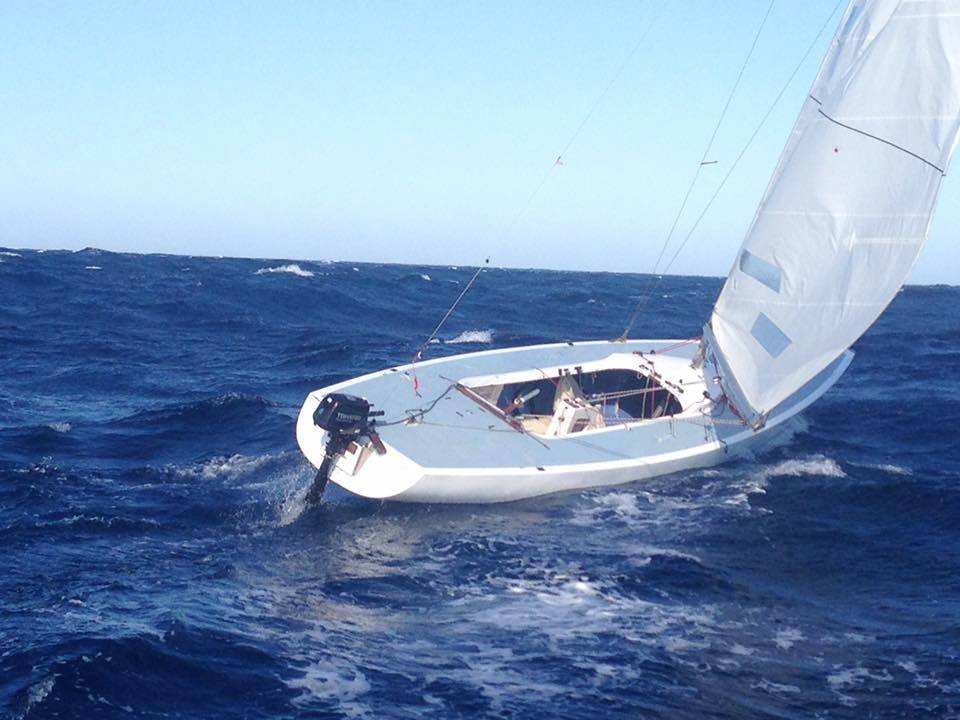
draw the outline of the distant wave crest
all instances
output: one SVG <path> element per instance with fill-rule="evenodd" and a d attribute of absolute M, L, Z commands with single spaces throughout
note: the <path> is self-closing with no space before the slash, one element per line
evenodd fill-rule
<path fill-rule="evenodd" d="M 281 266 L 261 268 L 257 270 L 255 274 L 259 275 L 273 273 L 286 273 L 296 275 L 302 277 L 313 277 L 314 273 L 310 271 L 302 269 L 298 264 L 289 264 Z"/>

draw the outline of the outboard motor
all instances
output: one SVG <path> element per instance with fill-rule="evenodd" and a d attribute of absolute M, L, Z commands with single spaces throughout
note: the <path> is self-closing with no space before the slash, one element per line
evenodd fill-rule
<path fill-rule="evenodd" d="M 386 450 L 374 428 L 376 422 L 372 418 L 384 415 L 383 411 L 372 411 L 370 403 L 365 399 L 341 393 L 332 393 L 325 396 L 320 402 L 313 415 L 314 424 L 327 432 L 328 436 L 323 460 L 307 497 L 307 503 L 314 504 L 320 501 L 327 484 L 332 464 L 350 443 L 362 437 L 368 437 L 378 454 L 383 454 Z"/>

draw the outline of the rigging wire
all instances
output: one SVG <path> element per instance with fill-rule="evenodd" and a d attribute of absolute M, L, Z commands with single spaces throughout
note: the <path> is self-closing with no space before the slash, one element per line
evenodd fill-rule
<path fill-rule="evenodd" d="M 814 49 L 833 18 L 846 0 L 838 0 L 824 21 L 813 39 L 761 119 L 731 165 L 678 247 L 664 268 L 661 274 L 665 274 L 672 266 L 709 210 L 741 160 L 783 97 L 787 90 Z M 621 338 L 625 339 L 627 334 L 632 328 L 644 305 L 650 300 L 652 292 L 641 296 L 636 309 Z"/>
<path fill-rule="evenodd" d="M 564 156 L 580 135 L 609 92 L 619 79 L 627 67 L 644 43 L 660 16 L 659 12 L 650 21 L 641 33 L 637 41 L 626 55 L 613 75 L 598 95 L 577 127 L 569 137 L 556 158 L 546 170 L 542 178 L 510 221 L 504 228 L 501 234 L 505 234 L 513 228 L 530 207 L 557 168 L 563 166 Z M 436 338 L 441 329 L 482 272 L 489 263 L 489 257 L 487 257 L 483 266 L 479 268 L 460 294 L 444 315 L 433 331 L 419 347 L 412 360 L 413 366 L 420 360 L 432 340 Z M 414 370 L 413 379 L 415 392 L 419 395 L 419 383 Z"/>
<path fill-rule="evenodd" d="M 776 0 L 771 0 L 755 33 L 747 54 L 741 66 L 721 112 L 696 170 L 687 188 L 680 206 L 676 214 L 653 267 L 652 274 L 656 275 L 661 262 L 672 239 L 703 168 L 708 162 L 708 157 L 718 133 L 741 82 L 746 69 L 753 55 L 759 40 Z M 652 280 L 646 283 L 646 287 L 639 300 L 636 307 L 619 339 L 626 340 L 628 333 L 638 318 L 642 308 L 652 291 Z"/>
<path fill-rule="evenodd" d="M 640 34 L 637 41 L 632 47 L 606 85 L 599 94 L 577 127 L 568 139 L 555 159 L 545 171 L 540 181 L 503 231 L 504 234 L 513 228 L 530 207 L 550 178 L 554 175 L 557 168 L 564 166 L 564 156 L 577 139 L 606 96 L 619 79 L 628 65 L 643 45 L 659 18 L 661 13 L 656 13 Z"/>
<path fill-rule="evenodd" d="M 435 339 L 440 330 L 473 285 L 479 276 L 489 264 L 489 257 L 487 257 L 484 264 L 478 268 L 470 280 L 439 322 L 432 332 L 422 344 L 414 355 L 413 362 L 420 360 L 424 351 L 432 340 Z"/>
<path fill-rule="evenodd" d="M 667 272 L 682 251 L 730 177 L 746 152 L 753 142 L 807 59 L 817 44 L 838 10 L 846 0 L 838 0 L 812 41 L 762 118 L 696 219 L 670 260 L 664 268 L 663 273 Z"/>
<path fill-rule="evenodd" d="M 452 314 L 483 271 L 489 264 L 489 257 L 487 257 L 484 264 L 479 267 L 456 299 L 446 312 L 432 332 L 421 345 L 411 360 L 410 367 L 414 393 L 417 397 L 421 397 L 419 377 L 416 372 L 416 363 L 422 359 L 423 354 L 430 343 L 437 335 L 447 320 Z"/>

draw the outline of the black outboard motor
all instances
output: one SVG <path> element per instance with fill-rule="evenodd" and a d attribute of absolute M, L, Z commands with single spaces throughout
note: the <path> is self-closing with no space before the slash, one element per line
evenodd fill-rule
<path fill-rule="evenodd" d="M 322 399 L 313 415 L 314 424 L 328 433 L 325 455 L 306 500 L 310 504 L 316 504 L 321 498 L 327 484 L 331 467 L 337 456 L 341 454 L 350 443 L 364 436 L 369 437 L 373 446 L 380 455 L 386 450 L 374 428 L 375 421 L 370 418 L 383 415 L 383 411 L 372 411 L 369 402 L 362 398 L 340 393 L 331 393 Z"/>
<path fill-rule="evenodd" d="M 370 412 L 370 403 L 365 399 L 349 395 L 337 393 L 333 393 L 324 397 L 313 414 L 313 418 L 315 425 L 329 432 L 346 436 L 359 436 L 368 426 L 368 420 Z"/>

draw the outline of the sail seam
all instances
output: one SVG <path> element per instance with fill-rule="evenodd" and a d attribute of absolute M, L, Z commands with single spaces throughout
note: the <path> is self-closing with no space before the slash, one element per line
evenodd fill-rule
<path fill-rule="evenodd" d="M 811 308 L 852 307 L 864 308 L 877 307 L 885 307 L 890 303 L 880 302 L 856 302 L 847 300 L 828 302 L 803 302 L 798 300 L 780 301 L 774 299 L 755 297 L 744 297 L 739 298 L 740 302 L 747 303 L 751 303 L 755 305 L 772 305 L 795 308 L 807 307 Z"/>
<path fill-rule="evenodd" d="M 822 108 L 818 108 L 818 112 L 829 121 L 839 126 L 880 142 L 899 150 L 921 161 L 941 173 L 941 175 L 945 175 L 944 170 L 925 158 L 895 143 L 839 121 L 833 118 L 823 111 Z M 811 97 L 813 99 L 820 104 L 816 99 Z"/>
<path fill-rule="evenodd" d="M 821 212 L 809 210 L 762 210 L 759 214 L 770 215 L 799 216 L 830 217 L 869 218 L 927 218 L 927 213 L 854 213 L 832 212 Z"/>

